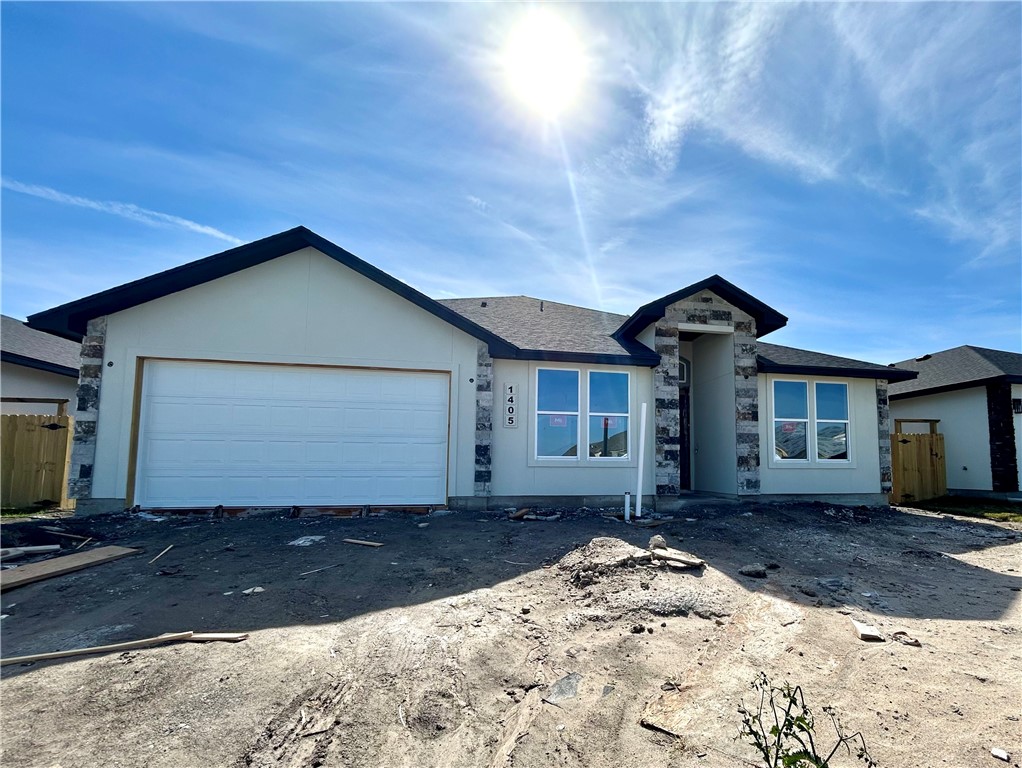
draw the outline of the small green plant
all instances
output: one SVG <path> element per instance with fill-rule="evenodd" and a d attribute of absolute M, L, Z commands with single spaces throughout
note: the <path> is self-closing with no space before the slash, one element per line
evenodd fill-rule
<path fill-rule="evenodd" d="M 743 705 L 737 710 L 742 717 L 742 726 L 736 739 L 750 742 L 760 754 L 764 768 L 830 768 L 832 758 L 842 749 L 851 756 L 854 746 L 856 759 L 863 761 L 870 768 L 877 768 L 878 764 L 869 754 L 862 733 L 846 734 L 833 708 L 828 706 L 823 707 L 823 711 L 829 718 L 836 733 L 836 742 L 828 751 L 819 749 L 814 717 L 804 698 L 801 686 L 792 687 L 788 682 L 779 687 L 772 684 L 764 673 L 760 672 L 751 686 L 758 696 L 758 704 L 754 712 Z"/>

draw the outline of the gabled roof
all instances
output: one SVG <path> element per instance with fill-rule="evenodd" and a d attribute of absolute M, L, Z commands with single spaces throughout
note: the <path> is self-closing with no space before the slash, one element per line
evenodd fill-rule
<path fill-rule="evenodd" d="M 896 367 L 917 371 L 919 378 L 890 388 L 891 399 L 899 399 L 978 386 L 1003 380 L 1012 383 L 1022 383 L 1022 354 L 966 345 L 897 363 Z"/>
<path fill-rule="evenodd" d="M 121 311 L 231 274 L 308 247 L 313 247 L 356 272 L 399 295 L 443 320 L 490 345 L 491 354 L 513 355 L 514 349 L 497 336 L 400 281 L 304 227 L 300 226 L 293 229 L 143 278 L 30 316 L 27 322 L 30 327 L 79 341 L 84 336 L 89 319 Z"/>
<path fill-rule="evenodd" d="M 795 348 L 767 343 L 758 342 L 757 368 L 760 372 L 823 376 L 837 376 L 851 378 L 885 379 L 892 383 L 905 381 L 916 377 L 914 372 L 892 367 Z"/>
<path fill-rule="evenodd" d="M 674 303 L 695 295 L 704 290 L 710 290 L 736 307 L 746 312 L 756 320 L 757 338 L 784 327 L 788 318 L 718 275 L 714 275 L 708 278 L 649 303 L 640 308 L 627 319 L 614 334 L 617 338 L 632 339 L 651 323 L 663 318 L 667 307 Z"/>
<path fill-rule="evenodd" d="M 76 378 L 78 377 L 81 345 L 78 343 L 30 328 L 15 318 L 4 315 L 0 317 L 0 360 L 26 367 Z"/>
<path fill-rule="evenodd" d="M 524 296 L 443 299 L 439 302 L 517 346 L 529 359 L 655 366 L 659 361 L 659 355 L 635 340 L 620 340 L 612 335 L 626 318 L 622 315 Z"/>

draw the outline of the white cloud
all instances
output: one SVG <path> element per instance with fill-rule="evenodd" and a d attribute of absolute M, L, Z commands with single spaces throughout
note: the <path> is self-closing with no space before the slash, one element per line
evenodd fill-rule
<path fill-rule="evenodd" d="M 4 177 L 0 183 L 5 189 L 57 203 L 89 209 L 114 215 L 151 226 L 162 227 L 170 226 L 205 235 L 239 246 L 243 241 L 210 226 L 205 225 L 180 217 L 143 208 L 134 204 L 108 201 L 99 201 L 66 193 L 41 185 L 26 184 Z"/>

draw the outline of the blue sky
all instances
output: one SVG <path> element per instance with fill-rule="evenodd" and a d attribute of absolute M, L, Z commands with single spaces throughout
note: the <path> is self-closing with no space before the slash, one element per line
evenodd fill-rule
<path fill-rule="evenodd" d="M 1020 3 L 720 4 L 562 4 L 547 8 L 573 30 L 588 64 L 578 100 L 553 123 L 530 110 L 509 89 L 499 55 L 530 6 L 512 4 L 3 3 L 2 11 L 2 310 L 17 318 L 301 223 L 433 297 L 524 294 L 628 314 L 646 302 L 717 272 L 790 317 L 789 325 L 766 340 L 884 363 L 964 344 L 1022 351 L 1022 12 Z"/>

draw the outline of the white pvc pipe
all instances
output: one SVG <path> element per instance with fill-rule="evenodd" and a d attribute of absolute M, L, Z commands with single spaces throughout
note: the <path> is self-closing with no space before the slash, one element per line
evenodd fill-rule
<path fill-rule="evenodd" d="M 646 428 L 647 402 L 641 403 L 639 433 L 637 485 L 635 507 L 635 518 L 641 518 L 642 510 L 643 475 L 644 463 L 644 455 Z"/>
<path fill-rule="evenodd" d="M 624 497 L 624 521 L 629 523 L 631 515 L 631 496 L 630 492 L 625 492 Z"/>

